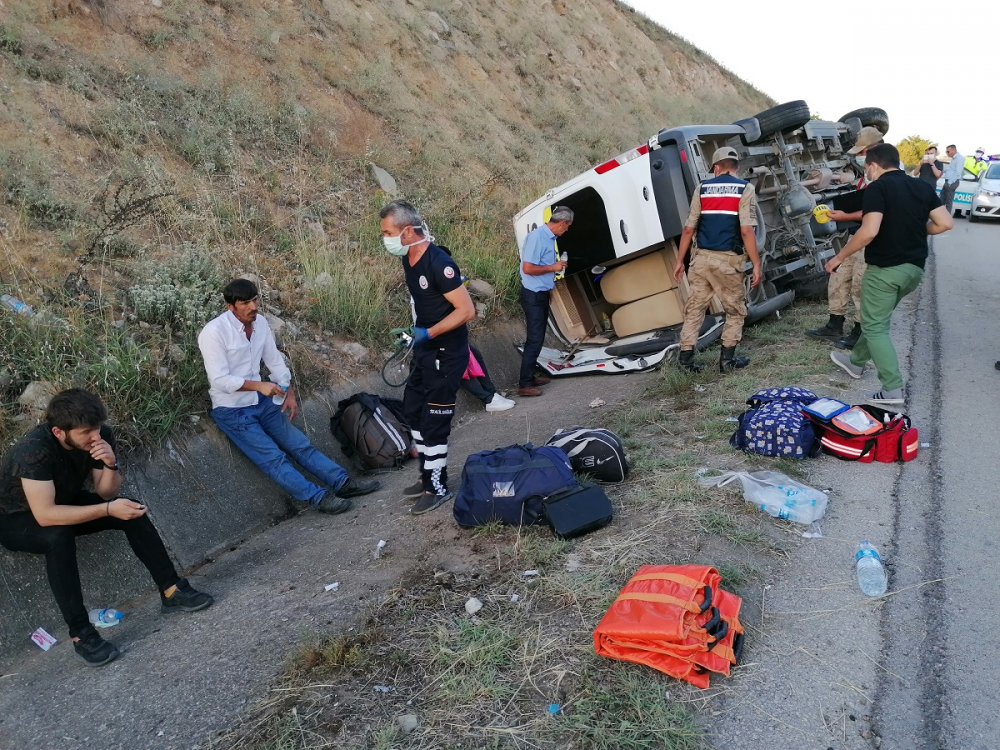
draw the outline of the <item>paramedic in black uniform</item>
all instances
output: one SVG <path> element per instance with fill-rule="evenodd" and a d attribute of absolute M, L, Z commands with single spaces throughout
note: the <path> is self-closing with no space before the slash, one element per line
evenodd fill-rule
<path fill-rule="evenodd" d="M 415 341 L 411 371 L 404 393 L 404 415 L 417 447 L 421 474 L 419 482 L 405 491 L 406 497 L 417 498 L 410 511 L 414 515 L 431 511 L 452 497 L 447 486 L 447 464 L 448 442 L 456 400 L 462 377 L 469 365 L 468 322 L 475 317 L 475 309 L 457 265 L 443 249 L 435 245 L 426 224 L 414 206 L 404 200 L 394 200 L 380 211 L 383 242 L 389 253 L 401 257 L 407 286 L 413 301 L 416 321 L 408 331 Z"/>

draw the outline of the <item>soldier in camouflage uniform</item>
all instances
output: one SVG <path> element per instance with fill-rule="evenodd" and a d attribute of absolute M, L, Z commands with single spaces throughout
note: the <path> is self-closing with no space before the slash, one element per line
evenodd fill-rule
<path fill-rule="evenodd" d="M 699 184 L 692 197 L 690 211 L 681 236 L 674 276 L 679 283 L 684 274 L 684 260 L 696 235 L 697 244 L 688 273 L 689 293 L 684 312 L 685 318 L 681 333 L 679 365 L 694 372 L 704 368 L 693 361 L 695 346 L 712 296 L 718 294 L 726 314 L 720 360 L 720 372 L 746 367 L 750 361 L 748 357 L 737 357 L 734 352 L 740 340 L 747 310 L 744 281 L 744 269 L 748 256 L 753 268 L 752 286 L 756 287 L 761 281 L 761 267 L 756 245 L 756 200 L 753 186 L 735 176 L 738 166 L 738 155 L 734 148 L 723 147 L 716 150 L 712 158 L 714 177 Z"/>

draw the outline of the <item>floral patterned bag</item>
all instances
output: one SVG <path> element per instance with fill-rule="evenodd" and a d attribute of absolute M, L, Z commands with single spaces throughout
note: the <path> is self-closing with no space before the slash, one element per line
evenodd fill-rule
<path fill-rule="evenodd" d="M 820 444 L 811 423 L 802 412 L 803 407 L 816 401 L 818 397 L 807 389 L 791 386 L 761 390 L 748 399 L 747 403 L 750 408 L 739 417 L 739 426 L 729 440 L 732 446 L 745 452 L 769 456 L 802 459 L 819 455 Z"/>

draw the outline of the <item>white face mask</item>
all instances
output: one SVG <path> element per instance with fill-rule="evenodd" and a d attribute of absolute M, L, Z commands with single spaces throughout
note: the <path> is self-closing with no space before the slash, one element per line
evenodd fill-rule
<path fill-rule="evenodd" d="M 855 155 L 855 160 L 859 167 L 864 169 L 866 156 L 861 154 Z"/>
<path fill-rule="evenodd" d="M 397 236 L 393 237 L 389 236 L 383 236 L 383 243 L 387 251 L 394 256 L 402 256 L 407 254 L 409 247 L 428 241 L 433 241 L 433 237 L 429 237 L 429 232 L 425 224 L 422 226 L 414 226 L 413 229 L 422 229 L 424 232 L 424 236 L 419 238 L 416 242 L 408 244 L 403 244 L 401 238 L 402 232 Z"/>
<path fill-rule="evenodd" d="M 870 170 L 866 169 L 865 172 L 865 179 L 867 183 L 871 183 L 875 181 L 876 178 L 874 174 L 874 170 Z"/>

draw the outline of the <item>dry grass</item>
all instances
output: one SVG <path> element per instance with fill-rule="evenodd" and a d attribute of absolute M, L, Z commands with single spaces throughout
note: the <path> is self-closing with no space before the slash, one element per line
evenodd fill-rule
<path fill-rule="evenodd" d="M 822 393 L 836 392 L 820 363 L 828 350 L 800 334 L 825 312 L 818 303 L 800 303 L 777 319 L 748 329 L 745 350 L 755 358 L 750 372 L 726 376 L 708 373 L 695 378 L 671 368 L 659 373 L 646 394 L 618 410 L 608 422 L 627 442 L 634 471 L 626 484 L 611 489 L 617 522 L 602 531 L 571 542 L 556 540 L 545 528 L 509 529 L 495 524 L 472 531 L 482 560 L 473 575 L 431 570 L 415 571 L 374 610 L 360 634 L 309 642 L 295 653 L 271 700 L 251 712 L 228 733 L 211 741 L 209 747 L 258 748 L 442 748 L 699 748 L 707 746 L 697 716 L 728 683 L 717 676 L 706 694 L 647 669 L 596 657 L 591 632 L 620 589 L 639 566 L 646 564 L 713 564 L 720 570 L 725 587 L 758 602 L 761 588 L 784 567 L 789 536 L 802 530 L 764 515 L 744 502 L 738 491 L 700 488 L 694 475 L 698 467 L 741 468 L 767 465 L 805 477 L 808 462 L 777 461 L 735 453 L 725 443 L 734 426 L 725 417 L 741 412 L 744 399 L 759 388 L 797 382 Z M 412 735 L 399 732 L 396 717 L 414 713 L 421 723 Z M 485 604 L 475 616 L 468 616 L 463 605 L 472 596 Z M 547 712 L 550 704 L 559 704 L 556 716 Z M 522 575 L 524 570 L 539 570 L 538 577 Z M 699 356 L 717 356 L 717 349 Z"/>

